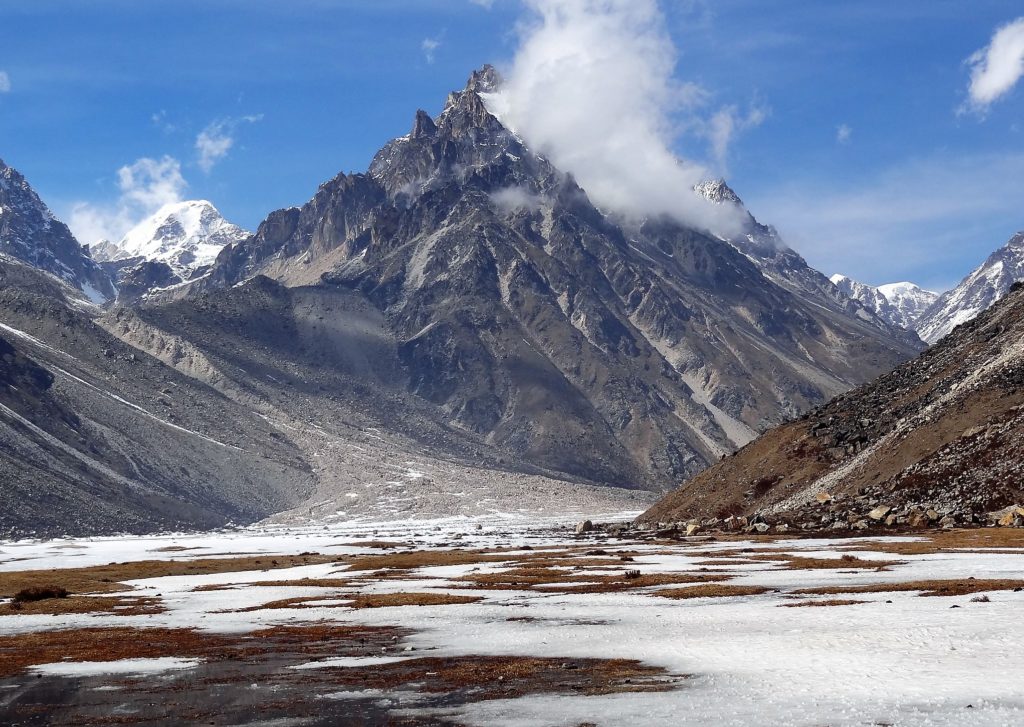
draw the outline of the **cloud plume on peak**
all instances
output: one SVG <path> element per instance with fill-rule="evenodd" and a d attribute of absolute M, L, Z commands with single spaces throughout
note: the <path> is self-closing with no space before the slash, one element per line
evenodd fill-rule
<path fill-rule="evenodd" d="M 92 244 L 104 239 L 117 242 L 131 229 L 142 220 L 156 212 L 165 205 L 181 201 L 188 185 L 181 172 L 180 162 L 172 157 L 165 156 L 159 159 L 140 158 L 132 164 L 121 167 L 117 172 L 120 195 L 115 203 L 108 205 L 96 205 L 84 202 L 77 203 L 72 208 L 68 223 L 69 227 L 80 242 Z"/>
<path fill-rule="evenodd" d="M 521 26 L 519 48 L 498 95 L 488 100 L 491 111 L 558 167 L 572 173 L 594 202 L 603 209 L 635 217 L 668 215 L 686 224 L 730 235 L 741 223 L 731 207 L 712 204 L 692 192 L 693 186 L 713 175 L 704 166 L 678 158 L 671 150 L 677 128 L 672 119 L 677 114 L 692 114 L 707 101 L 707 92 L 695 85 L 675 81 L 676 50 L 665 29 L 664 18 L 655 0 L 524 0 L 532 17 Z M 722 157 L 736 125 L 711 140 Z M 708 138 L 708 122 L 695 123 L 692 116 L 689 127 Z"/>

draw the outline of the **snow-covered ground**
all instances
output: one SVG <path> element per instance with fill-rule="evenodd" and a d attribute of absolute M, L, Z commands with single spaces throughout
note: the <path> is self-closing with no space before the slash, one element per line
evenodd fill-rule
<path fill-rule="evenodd" d="M 400 550 L 488 550 L 502 560 L 428 565 L 396 572 L 353 572 L 341 561 L 272 570 L 161 577 L 132 580 L 133 595 L 159 596 L 165 612 L 134 616 L 95 614 L 0 616 L 0 635 L 82 627 L 196 628 L 216 634 L 242 633 L 273 625 L 324 622 L 402 627 L 413 632 L 387 653 L 311 660 L 289 667 L 305 674 L 325 668 L 370 669 L 419 657 L 522 656 L 568 659 L 635 659 L 666 670 L 678 684 L 671 691 L 607 694 L 551 693 L 461 703 L 456 706 L 427 706 L 413 684 L 403 689 L 390 714 L 485 725 L 879 725 L 1024 725 L 1024 652 L 1019 642 L 1024 592 L 1008 589 L 961 596 L 923 597 L 914 591 L 887 591 L 885 586 L 921 580 L 1024 579 L 1024 547 L 954 548 L 914 555 L 894 553 L 908 538 L 817 540 L 641 542 L 604 537 L 580 540 L 561 521 L 495 517 L 370 524 L 324 528 L 264 528 L 195 535 L 0 543 L 0 573 L 48 568 L 74 568 L 115 562 L 311 552 L 340 557 L 393 553 L 361 543 L 369 540 L 401 542 Z M 758 595 L 677 599 L 657 596 L 659 590 L 688 586 L 652 585 L 619 592 L 572 593 L 582 577 L 599 580 L 624 567 L 651 574 L 729 575 L 728 586 L 760 586 L 769 590 Z M 463 578 L 521 567 L 545 548 L 572 555 L 556 568 L 568 581 L 519 590 L 485 590 Z M 172 670 L 183 674 L 194 662 L 171 658 L 132 663 L 37 664 L 33 670 L 48 675 Z M 476 603 L 351 609 L 353 594 L 406 594 L 411 592 L 481 596 Z M 795 589 L 878 584 L 878 591 L 840 596 L 796 596 Z M 837 567 L 797 569 L 786 564 L 785 555 L 836 560 Z M 341 689 L 320 696 L 334 701 L 388 697 L 372 690 Z M 790 608 L 785 604 L 832 598 L 855 599 L 856 605 Z M 308 585 L 309 580 L 359 577 L 359 584 L 330 589 Z M 299 608 L 260 609 L 263 604 L 290 598 L 316 598 Z M 846 552 L 863 561 L 899 561 L 882 570 L 838 559 Z"/>

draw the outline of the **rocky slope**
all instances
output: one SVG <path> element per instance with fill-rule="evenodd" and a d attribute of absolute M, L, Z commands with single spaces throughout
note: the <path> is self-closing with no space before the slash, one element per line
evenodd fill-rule
<path fill-rule="evenodd" d="M 82 534 L 215 527 L 230 521 L 249 522 L 283 510 L 307 496 L 313 486 L 310 468 L 298 449 L 265 420 L 213 390 L 117 339 L 99 326 L 79 293 L 58 279 L 4 255 L 0 258 L 0 535 Z"/>
<path fill-rule="evenodd" d="M 91 257 L 88 249 L 81 246 L 64 223 L 57 220 L 23 176 L 0 160 L 0 253 L 4 253 L 54 275 L 86 293 L 93 303 L 103 303 L 113 298 L 116 292 L 109 276 Z"/>
<path fill-rule="evenodd" d="M 993 253 L 985 262 L 966 277 L 956 287 L 942 295 L 921 317 L 917 325 L 917 329 L 923 340 L 933 344 L 959 325 L 970 320 L 1005 295 L 1013 284 L 1024 279 L 1024 230 L 1013 236 L 1007 244 Z"/>
<path fill-rule="evenodd" d="M 918 350 L 916 338 L 849 311 L 840 295 L 830 307 L 806 299 L 799 286 L 767 277 L 748 255 L 710 235 L 663 219 L 634 224 L 601 214 L 575 182 L 502 126 L 481 97 L 499 82 L 492 69 L 475 73 L 464 91 L 452 94 L 438 119 L 419 111 L 410 134 L 382 148 L 365 174 L 343 174 L 324 184 L 306 206 L 273 212 L 251 238 L 224 249 L 208 277 L 190 287 L 185 298 L 211 294 L 261 275 L 289 287 L 334 290 L 359 298 L 377 312 L 397 354 L 385 385 L 402 397 L 413 394 L 439 425 L 496 449 L 508 463 L 593 482 L 656 489 L 698 471 L 768 427 L 895 365 Z M 146 307 L 151 325 L 169 325 L 153 300 Z"/>
<path fill-rule="evenodd" d="M 910 282 L 902 282 L 883 285 L 876 287 L 862 283 L 840 274 L 831 276 L 831 282 L 846 296 L 861 303 L 889 324 L 908 330 L 916 330 L 918 321 L 927 309 L 932 306 L 939 297 L 936 293 L 925 290 Z"/>
<path fill-rule="evenodd" d="M 834 311 L 866 321 L 891 337 L 903 341 L 907 346 L 920 347 L 919 340 L 903 326 L 880 314 L 876 307 L 848 292 L 807 264 L 801 255 L 788 246 L 774 227 L 760 223 L 747 209 L 740 197 L 721 179 L 707 181 L 695 187 L 694 192 L 715 204 L 733 207 L 742 222 L 740 233 L 724 239 L 751 260 L 768 279 L 805 300 Z"/>
<path fill-rule="evenodd" d="M 218 255 L 226 246 L 247 238 L 250 233 L 227 221 L 209 201 L 199 200 L 167 204 L 149 218 L 144 220 L 126 234 L 119 242 L 101 241 L 92 247 L 93 257 L 116 276 L 122 298 L 133 299 L 153 288 L 167 287 L 200 277 L 208 271 Z"/>
<path fill-rule="evenodd" d="M 951 524 L 985 520 L 985 515 L 1024 501 L 1024 287 L 1017 285 L 999 304 L 956 330 L 918 357 L 871 383 L 844 395 L 794 422 L 780 426 L 681 486 L 641 517 L 647 523 L 738 516 L 816 527 L 866 528 L 875 523 L 915 525 L 935 521 Z"/>

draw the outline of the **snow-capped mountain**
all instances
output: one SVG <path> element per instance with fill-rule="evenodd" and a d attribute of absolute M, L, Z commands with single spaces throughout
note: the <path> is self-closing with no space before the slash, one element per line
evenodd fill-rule
<path fill-rule="evenodd" d="M 226 220 L 210 201 L 196 200 L 168 204 L 130 230 L 118 243 L 103 241 L 94 247 L 94 254 L 101 262 L 114 262 L 141 258 L 145 262 L 166 264 L 176 277 L 184 281 L 200 275 L 211 266 L 224 246 L 246 239 L 250 233 Z"/>
<path fill-rule="evenodd" d="M 943 294 L 921 317 L 917 329 L 922 339 L 929 343 L 934 343 L 948 334 L 957 326 L 970 320 L 987 309 L 1006 294 L 1014 283 L 1024 279 L 1024 230 L 1014 235 L 1007 244 L 993 253 L 984 263 L 963 279 L 959 285 Z"/>
<path fill-rule="evenodd" d="M 57 277 L 84 292 L 94 303 L 102 303 L 113 298 L 116 293 L 110 278 L 91 257 L 88 249 L 79 244 L 65 224 L 56 219 L 50 210 L 21 174 L 0 160 L 0 251 Z"/>
<path fill-rule="evenodd" d="M 875 287 L 852 279 L 844 275 L 836 274 L 831 277 L 831 282 L 848 297 L 858 301 L 891 324 L 909 330 L 916 330 L 918 320 L 927 309 L 939 298 L 939 294 L 923 289 L 912 282 L 899 282 Z"/>

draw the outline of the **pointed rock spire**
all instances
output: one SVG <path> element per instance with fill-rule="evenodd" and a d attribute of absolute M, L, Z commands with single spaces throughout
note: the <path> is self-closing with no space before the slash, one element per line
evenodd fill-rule
<path fill-rule="evenodd" d="M 417 111 L 413 128 L 411 134 L 412 138 L 422 138 L 431 137 L 437 132 L 437 127 L 435 123 L 428 113 L 422 109 Z"/>

